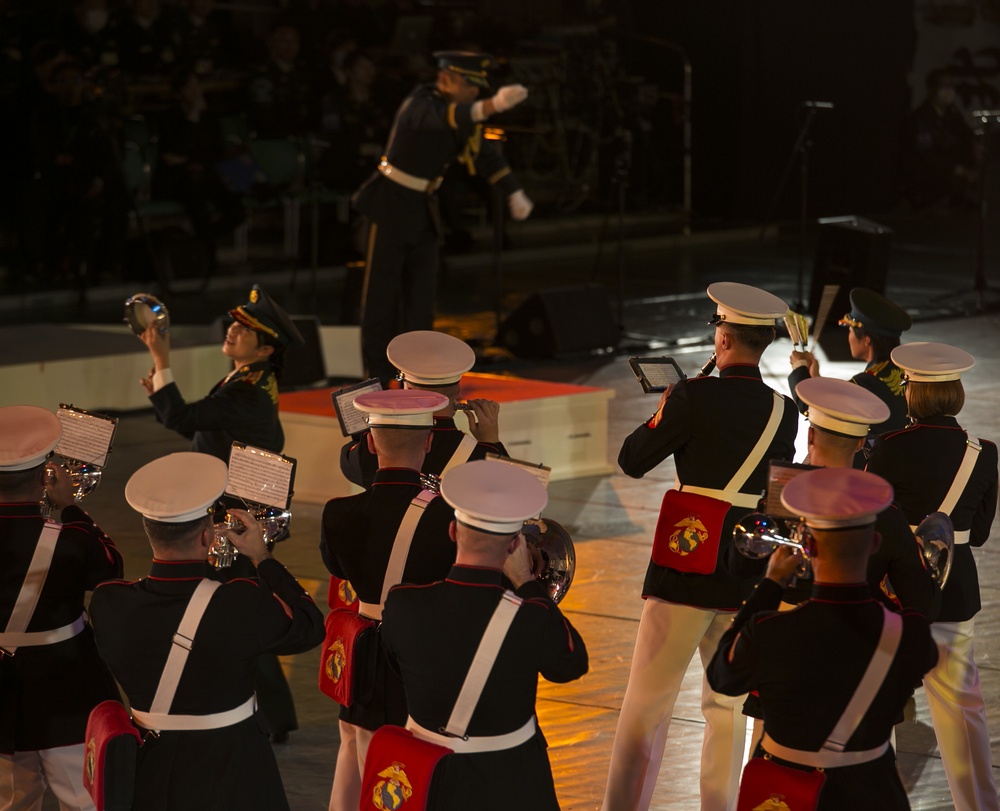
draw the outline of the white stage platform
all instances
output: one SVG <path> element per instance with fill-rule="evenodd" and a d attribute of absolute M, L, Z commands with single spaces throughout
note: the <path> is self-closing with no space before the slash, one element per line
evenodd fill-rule
<path fill-rule="evenodd" d="M 123 322 L 111 325 L 27 325 L 0 329 L 0 346 L 4 347 L 4 365 L 0 366 L 0 405 L 35 405 L 55 410 L 61 402 L 97 412 L 149 409 L 148 397 L 138 380 L 148 374 L 151 367 L 149 352 Z M 218 326 L 196 327 L 172 325 L 171 330 L 171 362 L 175 380 L 184 397 L 192 400 L 204 396 L 231 368 L 231 362 L 222 352 Z M 359 327 L 323 326 L 320 331 L 326 378 L 362 377 Z"/>
<path fill-rule="evenodd" d="M 613 390 L 485 374 L 467 374 L 462 379 L 463 395 L 468 398 L 488 398 L 500 403 L 500 436 L 509 453 L 515 458 L 550 467 L 552 481 L 610 474 L 613 468 L 607 459 L 608 403 L 614 396 Z M 281 419 L 286 435 L 285 454 L 296 459 L 295 500 L 321 504 L 333 497 L 358 492 L 358 488 L 344 478 L 339 467 L 339 452 L 348 439 L 343 436 L 332 404 L 332 388 L 281 394 Z M 460 413 L 458 422 L 466 416 Z"/>
<path fill-rule="evenodd" d="M 150 372 L 150 357 L 143 343 L 123 324 L 105 325 L 34 325 L 0 328 L 6 365 L 0 366 L 0 406 L 28 404 L 55 410 L 61 402 L 101 414 L 148 409 L 149 401 L 139 380 Z M 484 374 L 463 376 L 463 393 L 470 398 L 489 398 L 501 403 L 500 436 L 510 454 L 516 458 L 550 467 L 552 481 L 611 474 L 607 448 L 609 400 L 615 396 L 613 390 Z M 331 389 L 314 389 L 281 394 L 281 418 L 286 437 L 285 454 L 298 460 L 295 489 L 295 500 L 318 503 L 357 491 L 339 472 L 339 452 L 345 441 L 332 406 Z M 188 327 L 171 326 L 173 375 L 183 395 L 192 401 L 205 395 L 231 368 L 221 349 L 218 326 Z M 359 327 L 323 327 L 319 331 L 327 378 L 362 378 Z"/>

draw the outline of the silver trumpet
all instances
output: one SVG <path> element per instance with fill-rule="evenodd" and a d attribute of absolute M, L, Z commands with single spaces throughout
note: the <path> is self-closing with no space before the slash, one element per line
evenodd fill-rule
<path fill-rule="evenodd" d="M 289 536 L 290 531 L 291 511 L 282 508 L 264 505 L 249 504 L 247 508 L 259 526 L 265 543 L 270 550 L 274 544 L 284 540 Z M 240 531 L 243 527 L 242 521 L 227 511 L 222 521 L 214 524 L 214 539 L 208 553 L 208 560 L 217 569 L 231 568 L 239 552 L 226 535 L 226 531 Z"/>
<path fill-rule="evenodd" d="M 913 531 L 914 535 L 918 542 L 928 570 L 941 589 L 945 587 L 952 567 L 954 547 L 954 530 L 952 521 L 948 515 L 939 510 L 928 515 Z"/>
<path fill-rule="evenodd" d="M 54 462 L 64 469 L 70 478 L 73 490 L 74 500 L 79 501 L 94 491 L 100 483 L 102 472 L 102 467 L 91 463 L 73 459 L 63 458 L 62 462 Z M 47 483 L 53 481 L 52 471 L 48 471 L 46 478 Z"/>
<path fill-rule="evenodd" d="M 733 543 L 739 553 L 750 559 L 762 559 L 768 557 L 780 546 L 787 546 L 798 550 L 804 559 L 795 576 L 802 577 L 807 576 L 810 571 L 807 548 L 803 542 L 799 530 L 794 533 L 797 537 L 789 538 L 782 535 L 780 526 L 777 520 L 763 513 L 750 513 L 739 520 L 733 530 Z"/>
<path fill-rule="evenodd" d="M 556 603 L 560 602 L 568 591 L 573 579 L 576 563 L 575 549 L 570 535 L 560 524 L 553 520 L 542 517 L 525 521 L 522 530 L 532 561 L 532 574 L 545 588 L 550 598 Z M 428 473 L 420 473 L 420 482 L 424 488 L 440 494 L 440 476 Z"/>

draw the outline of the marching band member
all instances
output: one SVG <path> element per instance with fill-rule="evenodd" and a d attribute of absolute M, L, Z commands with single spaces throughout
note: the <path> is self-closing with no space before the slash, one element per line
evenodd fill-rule
<path fill-rule="evenodd" d="M 431 447 L 424 460 L 421 472 L 440 477 L 446 469 L 465 462 L 484 458 L 489 453 L 508 455 L 499 438 L 499 403 L 483 398 L 468 400 L 470 437 L 456 426 L 454 416 L 462 397 L 461 378 L 475 364 L 475 352 L 463 341 L 446 333 L 422 330 L 397 335 L 389 344 L 386 353 L 388 359 L 399 372 L 405 389 L 429 390 L 443 394 L 448 398 L 447 402 L 434 416 Z M 344 445 L 341 452 L 341 469 L 348 480 L 365 488 L 370 486 L 377 467 L 377 462 L 363 434 Z"/>
<path fill-rule="evenodd" d="M 850 380 L 878 396 L 890 409 L 890 416 L 885 422 L 872 428 L 866 450 L 870 449 L 871 442 L 878 433 L 904 427 L 906 423 L 906 410 L 901 371 L 891 359 L 890 352 L 899 345 L 902 333 L 911 327 L 912 319 L 901 307 L 880 294 L 866 288 L 855 288 L 850 291 L 851 311 L 839 320 L 839 325 L 848 327 L 848 343 L 852 358 L 866 362 L 865 369 Z M 800 410 L 804 413 L 806 407 L 796 393 L 798 383 L 805 379 L 819 376 L 819 362 L 811 352 L 792 351 L 790 358 L 792 370 L 788 377 L 788 386 Z M 864 453 L 855 458 L 855 467 L 864 467 Z"/>
<path fill-rule="evenodd" d="M 99 702 L 119 696 L 113 680 L 101 658 L 84 614 L 84 593 L 105 580 L 122 577 L 122 558 L 114 543 L 74 501 L 70 476 L 61 466 L 46 463 L 62 434 L 61 422 L 51 411 L 35 406 L 0 407 L 0 606 L 0 806 L 11 811 L 25 811 L 40 808 L 47 784 L 65 811 L 95 808 L 83 785 L 84 741 L 88 715 Z M 44 521 L 39 505 L 44 496 L 61 513 L 56 521 Z"/>
<path fill-rule="evenodd" d="M 911 524 L 917 524 L 928 514 L 937 510 L 950 515 L 956 533 L 951 572 L 943 591 L 941 611 L 930 629 L 941 653 L 937 665 L 924 679 L 925 693 L 955 808 L 961 811 L 1000 809 L 991 760 L 991 743 L 973 644 L 975 617 L 981 607 L 979 578 L 972 550 L 986 543 L 996 513 L 998 489 L 998 453 L 995 443 L 970 436 L 956 421 L 966 399 L 961 375 L 973 367 L 975 358 L 960 348 L 938 343 L 911 343 L 893 350 L 892 359 L 906 374 L 905 394 L 912 426 L 880 436 L 875 443 L 867 469 L 886 478 L 895 488 L 897 501 Z"/>
<path fill-rule="evenodd" d="M 682 497 L 688 490 L 732 505 L 715 533 L 692 536 L 699 542 L 693 549 L 674 552 L 669 566 L 650 561 L 643 588 L 644 602 L 627 686 L 612 751 L 603 811 L 630 811 L 649 808 L 674 705 L 683 677 L 696 650 L 705 664 L 754 581 L 732 576 L 724 565 L 733 527 L 739 517 L 754 510 L 766 482 L 768 459 L 792 459 L 798 419 L 794 404 L 763 383 L 759 366 L 761 355 L 775 337 L 775 320 L 786 315 L 788 305 L 772 294 L 740 283 L 713 283 L 707 294 L 717 304 L 714 339 L 719 375 L 682 380 L 663 393 L 655 414 L 626 438 L 618 458 L 623 472 L 638 479 L 673 455 Z M 742 699 L 719 695 L 704 682 L 702 708 L 706 723 L 701 769 L 701 800 L 704 811 L 724 811 L 731 807 L 738 786 L 746 723 L 741 713 Z M 697 556 L 704 564 L 698 572 L 688 564 Z"/>
<path fill-rule="evenodd" d="M 262 654 L 295 654 L 315 648 L 323 639 L 323 616 L 299 582 L 269 553 L 258 524 L 247 511 L 229 510 L 242 522 L 242 531 L 227 528 L 224 533 L 257 570 L 254 579 L 234 579 L 215 587 L 189 645 L 180 645 L 179 626 L 194 597 L 215 575 L 206 558 L 215 537 L 211 512 L 225 488 L 228 474 L 225 463 L 205 453 L 173 453 L 142 466 L 130 479 L 124 492 L 129 505 L 141 514 L 153 555 L 149 577 L 133 582 L 107 582 L 95 590 L 90 606 L 98 647 L 128 699 L 136 724 L 147 733 L 138 754 L 134 807 L 146 811 L 228 811 L 233 808 L 278 811 L 289 808 L 263 717 L 257 710 L 254 694 L 256 659 Z M 171 699 L 160 697 L 177 646 L 189 650 Z"/>
<path fill-rule="evenodd" d="M 543 484 L 528 471 L 494 460 L 480 460 L 452 469 L 442 478 L 442 497 L 456 510 L 450 532 L 457 546 L 457 558 L 446 579 L 427 585 L 401 585 L 391 590 L 385 606 L 382 641 L 391 665 L 402 675 L 410 716 L 406 723 L 415 736 L 454 749 L 434 777 L 430 807 L 439 811 L 473 806 L 480 811 L 508 811 L 519 808 L 535 811 L 559 811 L 544 737 L 534 716 L 538 676 L 563 684 L 587 673 L 589 659 L 583 640 L 531 572 L 531 560 L 521 529 L 525 519 L 537 516 L 548 501 Z M 474 658 L 478 661 L 484 632 L 505 596 L 519 604 L 469 718 L 463 737 L 440 733 L 448 724 Z M 505 592 L 505 576 L 514 587 L 514 593 Z"/>
<path fill-rule="evenodd" d="M 914 610 L 892 613 L 875 599 L 866 580 L 869 555 L 879 547 L 874 520 L 892 501 L 892 488 L 880 477 L 848 467 L 811 470 L 791 480 L 782 491 L 782 503 L 792 512 L 803 517 L 811 537 L 806 541 L 814 576 L 812 597 L 793 611 L 775 611 L 802 558 L 784 545 L 771 555 L 766 576 L 737 615 L 730 630 L 723 636 L 706 671 L 713 688 L 731 696 L 755 689 L 760 695 L 764 721 L 764 738 L 755 751 L 755 758 L 770 756 L 779 763 L 806 770 L 825 769 L 825 781 L 819 794 L 818 811 L 881 811 L 910 809 L 890 741 L 892 729 L 922 675 L 933 666 L 938 656 L 924 616 Z M 895 645 L 881 636 L 883 629 L 900 633 Z M 884 663 L 884 672 L 870 678 L 869 666 Z M 780 781 L 768 786 L 768 794 L 782 794 Z"/>
<path fill-rule="evenodd" d="M 355 399 L 354 406 L 367 414 L 370 429 L 365 439 L 369 453 L 378 459 L 378 468 L 371 487 L 362 493 L 329 501 L 323 511 L 320 548 L 326 568 L 336 577 L 349 580 L 358 596 L 360 616 L 379 621 L 382 617 L 382 604 L 389 587 L 401 582 L 426 583 L 445 577 L 455 558 L 455 548 L 447 532 L 454 513 L 445 501 L 421 484 L 420 470 L 431 443 L 433 414 L 448 406 L 448 397 L 434 391 L 388 390 L 363 394 Z M 359 803 L 361 777 L 371 734 L 383 724 L 403 725 L 407 715 L 405 694 L 399 677 L 388 668 L 379 650 L 372 664 L 359 678 L 358 691 L 369 695 L 339 709 L 341 740 L 329 805 L 331 811 L 356 811 Z"/>

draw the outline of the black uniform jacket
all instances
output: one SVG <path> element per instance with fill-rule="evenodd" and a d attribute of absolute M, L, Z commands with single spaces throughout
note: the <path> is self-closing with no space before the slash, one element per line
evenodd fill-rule
<path fill-rule="evenodd" d="M 876 647 L 883 622 L 881 605 L 872 597 L 867 583 L 840 585 L 816 583 L 810 600 L 789 611 L 775 612 L 781 597 L 782 587 L 766 578 L 738 613 L 730 630 L 723 636 L 706 672 L 714 690 L 727 695 L 740 695 L 750 690 L 759 691 L 766 732 L 780 745 L 817 752 L 835 726 L 856 689 Z M 919 612 L 903 610 L 903 632 L 895 658 L 878 693 L 854 734 L 848 740 L 844 751 L 859 751 L 877 747 L 889 739 L 893 725 L 924 674 L 937 662 L 937 649 L 925 618 Z M 881 758 L 862 765 L 827 769 L 819 807 L 822 811 L 906 809 L 910 808 L 896 768 L 892 747 Z"/>
<path fill-rule="evenodd" d="M 99 656 L 90 626 L 70 639 L 50 645 L 18 647 L 13 657 L 0 653 L 0 753 L 33 751 L 83 743 L 89 711 L 100 702 L 118 695 L 113 679 Z M 122 557 L 110 538 L 102 532 L 83 510 L 74 505 L 62 510 L 63 525 L 40 597 L 26 632 L 51 631 L 72 623 L 83 614 L 85 593 L 101 582 L 122 576 Z M 38 503 L 0 503 L 0 631 L 7 626 L 37 544 L 43 523 Z"/>
<path fill-rule="evenodd" d="M 228 464 L 232 442 L 239 441 L 252 446 L 279 453 L 284 445 L 284 436 L 278 414 L 278 389 L 276 380 L 268 362 L 260 361 L 243 367 L 227 380 L 220 381 L 205 398 L 192 403 L 185 402 L 176 384 L 170 383 L 149 397 L 159 419 L 166 427 L 193 441 L 191 450 L 216 456 Z"/>
<path fill-rule="evenodd" d="M 446 580 L 426 586 L 399 586 L 392 590 L 386 602 L 381 639 L 392 666 L 402 674 L 411 715 L 422 727 L 435 731 L 446 725 L 487 625 L 504 591 L 501 571 L 455 565 Z M 588 672 L 588 655 L 582 638 L 549 598 L 538 581 L 529 581 L 516 591 L 524 600 L 507 634 L 467 729 L 469 736 L 493 736 L 517 731 L 534 715 L 538 675 L 558 684 L 574 680 Z M 435 774 L 433 809 L 464 808 L 472 797 L 476 808 L 503 811 L 520 808 L 545 811 L 558 809 L 544 738 L 539 730 L 534 738 L 513 749 L 497 752 L 447 756 Z"/>
<path fill-rule="evenodd" d="M 329 571 L 336 576 L 350 581 L 362 602 L 376 604 L 381 603 L 382 587 L 396 534 L 410 503 L 422 490 L 417 470 L 384 467 L 377 472 L 371 489 L 360 494 L 328 501 L 323 513 L 320 546 L 323 559 Z M 455 561 L 456 546 L 449 536 L 449 527 L 455 511 L 439 496 L 428 505 L 418 523 L 403 572 L 402 583 L 431 583 L 445 576 Z M 375 664 L 375 677 L 370 701 L 341 708 L 340 719 L 372 731 L 387 723 L 402 725 L 406 719 L 406 703 L 402 684 L 397 675 L 389 670 L 379 649 Z"/>
<path fill-rule="evenodd" d="M 654 429 L 643 423 L 624 441 L 618 460 L 621 469 L 629 476 L 640 478 L 673 454 L 680 483 L 692 486 L 722 489 L 728 484 L 758 441 L 770 416 L 773 405 L 773 390 L 762 381 L 758 366 L 734 364 L 721 369 L 718 377 L 710 376 L 692 378 L 676 384 L 663 409 L 662 419 Z M 753 510 L 734 506 L 726 516 L 715 573 L 708 575 L 683 573 L 659 566 L 650 561 L 643 589 L 643 596 L 654 596 L 667 601 L 706 608 L 736 610 L 753 585 L 754 579 L 740 579 L 730 574 L 725 564 L 734 526 L 738 518 Z M 768 459 L 792 460 L 799 416 L 791 399 L 785 398 L 784 411 L 778 431 L 762 460 L 741 489 L 743 493 L 760 495 L 766 487 Z"/>
<path fill-rule="evenodd" d="M 496 142 L 482 139 L 483 125 L 471 120 L 472 105 L 449 102 L 432 84 L 417 86 L 398 108 L 386 149 L 385 159 L 393 166 L 413 176 L 430 181 L 440 178 L 453 160 L 460 159 L 472 174 L 479 174 L 492 185 L 499 184 L 506 198 L 520 187 Z M 427 206 L 437 203 L 434 195 L 404 187 L 376 172 L 354 194 L 353 202 L 356 209 L 375 223 L 390 225 L 404 243 L 414 241 L 419 234 L 431 227 L 436 216 Z"/>
<path fill-rule="evenodd" d="M 306 591 L 278 561 L 267 558 L 258 567 L 258 579 L 230 580 L 215 591 L 199 626 L 170 710 L 172 714 L 206 715 L 236 708 L 253 695 L 257 656 L 262 653 L 297 654 L 319 645 L 324 638 L 323 616 Z M 134 808 L 149 811 L 250 808 L 265 811 L 288 808 L 264 722 L 259 713 L 243 722 L 217 730 L 161 732 L 159 736 L 148 735 L 140 751 Z M 176 631 L 193 592 L 201 579 L 215 575 L 204 561 L 153 561 L 149 576 L 136 582 L 108 582 L 93 592 L 91 610 L 98 646 L 133 707 L 147 711 L 153 700 Z"/>
<path fill-rule="evenodd" d="M 953 417 L 935 417 L 919 421 L 907 429 L 883 435 L 875 442 L 867 469 L 885 478 L 894 488 L 896 500 L 910 524 L 916 525 L 941 505 L 955 477 L 965 452 L 967 434 Z M 996 512 L 998 493 L 998 451 L 994 442 L 984 441 L 971 477 L 951 516 L 955 531 L 971 530 L 969 543 L 955 545 L 952 569 L 942 595 L 942 606 L 937 621 L 958 622 L 972 618 L 981 608 L 978 574 L 972 548 L 982 546 L 988 538 Z"/>
<path fill-rule="evenodd" d="M 882 433 L 903 428 L 908 423 L 902 370 L 889 360 L 869 363 L 863 372 L 854 375 L 849 380 L 880 398 L 890 408 L 890 416 L 885 422 L 870 427 L 868 436 L 869 442 Z M 788 375 L 788 386 L 800 411 L 804 414 L 807 409 L 806 404 L 794 395 L 798 382 L 811 376 L 806 367 L 797 367 Z"/>
<path fill-rule="evenodd" d="M 867 572 L 871 593 L 891 608 L 911 608 L 921 612 L 930 622 L 935 619 L 941 607 L 941 591 L 926 565 L 921 549 L 900 509 L 894 503 L 876 517 L 875 528 L 881 539 L 879 549 L 869 559 Z M 733 545 L 730 551 L 728 568 L 740 577 L 763 577 L 768 559 L 749 559 L 740 554 Z M 796 585 L 786 590 L 782 601 L 797 605 L 809 598 L 812 588 L 812 579 L 807 577 L 799 579 Z"/>
<path fill-rule="evenodd" d="M 421 472 L 439 477 L 466 434 L 457 427 L 453 418 L 435 418 L 432 430 L 432 446 L 425 459 Z M 348 480 L 366 489 L 371 486 L 378 468 L 378 461 L 376 455 L 370 452 L 367 445 L 367 436 L 370 431 L 365 431 L 357 439 L 353 439 L 342 447 L 340 459 L 341 471 Z M 495 443 L 479 442 L 473 450 L 468 461 L 485 459 L 487 454 L 509 455 L 501 442 Z"/>

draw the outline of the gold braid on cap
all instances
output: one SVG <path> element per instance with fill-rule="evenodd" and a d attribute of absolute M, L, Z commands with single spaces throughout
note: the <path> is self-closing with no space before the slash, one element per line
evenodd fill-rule
<path fill-rule="evenodd" d="M 264 333 L 276 339 L 280 339 L 278 333 L 272 328 L 267 326 L 251 315 L 241 306 L 232 311 L 234 319 L 247 327 Z"/>

